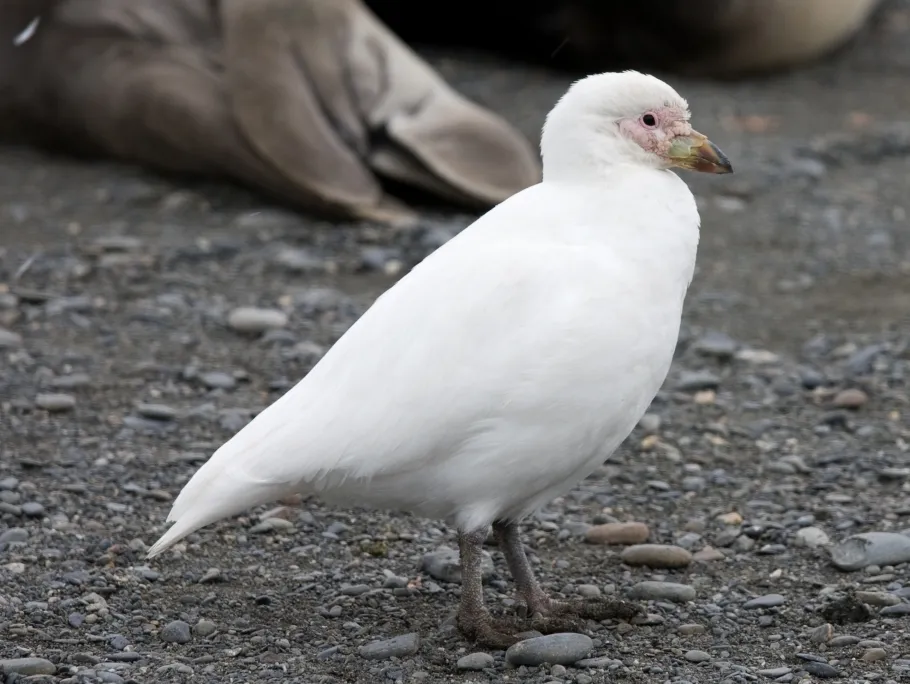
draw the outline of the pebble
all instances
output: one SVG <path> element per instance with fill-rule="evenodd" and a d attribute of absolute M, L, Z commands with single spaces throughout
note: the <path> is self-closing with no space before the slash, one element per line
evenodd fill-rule
<path fill-rule="evenodd" d="M 706 371 L 682 371 L 676 384 L 676 389 L 683 392 L 691 392 L 705 390 L 716 390 L 719 386 L 720 382 L 720 378 L 713 373 Z"/>
<path fill-rule="evenodd" d="M 0 328 L 0 350 L 11 349 L 20 347 L 22 344 L 22 337 L 18 334 L 3 328 Z"/>
<path fill-rule="evenodd" d="M 840 391 L 834 398 L 832 403 L 835 408 L 854 409 L 858 409 L 867 403 L 868 399 L 868 395 L 860 389 L 853 388 Z"/>
<path fill-rule="evenodd" d="M 26 657 L 22 658 L 17 658 L 0 660 L 0 672 L 6 675 L 14 674 L 27 676 L 38 675 L 51 675 L 56 673 L 56 666 L 49 660 L 43 658 L 31 657 Z"/>
<path fill-rule="evenodd" d="M 834 667 L 826 663 L 814 661 L 808 661 L 801 666 L 807 672 L 821 679 L 834 678 L 840 677 L 840 672 Z"/>
<path fill-rule="evenodd" d="M 573 633 L 559 633 L 536 637 L 521 641 L 509 647 L 505 656 L 508 663 L 517 666 L 537 666 L 545 663 L 552 664 L 570 665 L 586 657 L 594 647 L 593 639 L 585 635 Z"/>
<path fill-rule="evenodd" d="M 880 615 L 885 616 L 901 616 L 910 614 L 910 603 L 899 603 L 894 605 L 883 607 L 880 612 Z"/>
<path fill-rule="evenodd" d="M 40 517 L 45 514 L 45 509 L 43 505 L 37 502 L 26 502 L 21 505 L 22 514 L 28 517 Z"/>
<path fill-rule="evenodd" d="M 204 638 L 214 634 L 217 628 L 214 622 L 204 619 L 200 619 L 193 628 L 193 633 L 197 636 Z"/>
<path fill-rule="evenodd" d="M 707 333 L 693 344 L 693 349 L 703 355 L 710 356 L 725 360 L 733 357 L 737 350 L 738 346 L 736 342 L 726 334 L 712 331 Z"/>
<path fill-rule="evenodd" d="M 461 584 L 461 570 L 458 551 L 446 546 L 442 546 L 424 555 L 421 560 L 420 569 L 436 579 L 442 581 L 457 584 Z M 494 570 L 493 558 L 487 551 L 483 551 L 481 568 L 483 581 L 487 581 L 492 577 Z"/>
<path fill-rule="evenodd" d="M 684 654 L 685 659 L 690 662 L 697 663 L 706 661 L 711 660 L 710 654 L 700 650 L 689 650 Z"/>
<path fill-rule="evenodd" d="M 591 526 L 585 533 L 585 539 L 588 543 L 597 544 L 620 545 L 631 545 L 644 543 L 650 535 L 650 528 L 642 522 L 625 522 L 623 523 L 609 523 Z"/>
<path fill-rule="evenodd" d="M 29 534 L 27 530 L 23 528 L 14 527 L 6 530 L 0 533 L 0 544 L 9 543 L 22 543 L 27 541 L 29 537 Z"/>
<path fill-rule="evenodd" d="M 833 637 L 834 629 L 832 625 L 828 623 L 826 623 L 812 629 L 809 634 L 810 641 L 817 644 L 826 643 Z"/>
<path fill-rule="evenodd" d="M 763 669 L 758 671 L 758 674 L 767 677 L 776 679 L 776 678 L 785 676 L 791 672 L 791 668 L 784 666 L 780 666 L 782 667 Z"/>
<path fill-rule="evenodd" d="M 209 389 L 231 389 L 235 387 L 237 383 L 236 379 L 232 376 L 226 373 L 218 371 L 211 371 L 201 374 L 199 377 L 200 381 Z"/>
<path fill-rule="evenodd" d="M 887 658 L 887 652 L 882 648 L 870 648 L 864 652 L 860 659 L 867 662 L 876 662 Z"/>
<path fill-rule="evenodd" d="M 910 537 L 901 534 L 889 532 L 869 532 L 855 535 L 833 546 L 830 550 L 831 561 L 834 566 L 843 571 L 855 571 L 871 565 L 894 565 L 910 561 Z"/>
<path fill-rule="evenodd" d="M 369 660 L 385 660 L 394 657 L 402 657 L 413 656 L 418 652 L 420 643 L 418 634 L 410 633 L 383 640 L 374 641 L 361 646 L 358 650 L 360 656 Z"/>
<path fill-rule="evenodd" d="M 707 630 L 706 626 L 696 623 L 689 623 L 678 626 L 678 632 L 685 636 L 695 636 L 705 634 Z"/>
<path fill-rule="evenodd" d="M 236 331 L 244 333 L 260 333 L 270 330 L 282 328 L 288 324 L 288 315 L 279 310 L 254 307 L 241 307 L 232 310 L 228 315 L 227 320 L 228 326 Z"/>
<path fill-rule="evenodd" d="M 793 540 L 794 546 L 812 549 L 830 545 L 830 541 L 829 537 L 822 529 L 812 526 L 799 529 L 794 535 Z"/>
<path fill-rule="evenodd" d="M 463 656 L 459 658 L 456 665 L 457 669 L 475 671 L 493 667 L 494 663 L 494 659 L 492 655 L 482 652 L 478 652 Z"/>
<path fill-rule="evenodd" d="M 191 639 L 191 630 L 189 624 L 181 620 L 176 620 L 169 623 L 162 628 L 159 635 L 162 641 L 181 644 L 188 643 Z"/>
<path fill-rule="evenodd" d="M 72 410 L 76 404 L 76 400 L 72 395 L 60 393 L 45 393 L 36 395 L 35 404 L 40 408 L 50 412 L 63 412 Z"/>
<path fill-rule="evenodd" d="M 673 545 L 653 544 L 641 544 L 627 547 L 621 554 L 622 561 L 629 565 L 636 566 L 647 566 L 653 568 L 680 568 L 688 566 L 692 561 L 692 554 L 685 549 Z"/>
<path fill-rule="evenodd" d="M 642 581 L 631 587 L 628 592 L 629 597 L 636 600 L 664 600 L 680 603 L 696 600 L 696 591 L 694 587 L 679 583 L 656 581 Z"/>
<path fill-rule="evenodd" d="M 749 609 L 754 609 L 769 608 L 784 605 L 787 601 L 785 596 L 778 594 L 768 594 L 754 598 L 744 603 L 742 608 Z"/>
<path fill-rule="evenodd" d="M 893 594 L 883 592 L 861 591 L 856 591 L 855 595 L 858 600 L 864 603 L 875 606 L 889 606 L 901 603 L 901 598 Z"/>
<path fill-rule="evenodd" d="M 136 410 L 139 415 L 145 418 L 162 421 L 170 421 L 176 418 L 178 412 L 175 408 L 162 404 L 143 403 L 136 406 Z"/>

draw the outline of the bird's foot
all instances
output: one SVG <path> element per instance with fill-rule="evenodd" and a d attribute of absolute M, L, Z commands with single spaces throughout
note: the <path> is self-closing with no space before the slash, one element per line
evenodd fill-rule
<path fill-rule="evenodd" d="M 530 603 L 528 611 L 530 615 L 528 626 L 544 634 L 571 631 L 579 631 L 584 629 L 584 620 L 622 619 L 630 619 L 644 611 L 639 606 L 633 603 L 617 599 L 608 598 L 577 599 L 566 601 L 559 601 L 544 597 L 540 597 Z"/>
<path fill-rule="evenodd" d="M 487 612 L 477 615 L 467 615 L 459 613 L 456 623 L 459 631 L 465 638 L 481 646 L 501 650 L 506 649 L 523 638 L 521 633 L 528 629 L 513 619 L 495 619 Z"/>

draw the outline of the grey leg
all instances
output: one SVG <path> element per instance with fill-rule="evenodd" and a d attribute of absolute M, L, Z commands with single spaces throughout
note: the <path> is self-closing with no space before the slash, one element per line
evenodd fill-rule
<path fill-rule="evenodd" d="M 481 567 L 482 559 L 482 545 L 488 534 L 487 529 L 467 533 L 459 531 L 458 538 L 462 580 L 461 597 L 457 617 L 457 625 L 460 632 L 469 639 L 489 647 L 498 648 L 506 648 L 519 640 L 514 634 L 517 630 L 495 625 L 490 613 L 484 604 Z"/>
<path fill-rule="evenodd" d="M 530 620 L 530 627 L 544 633 L 567 631 L 580 628 L 577 619 L 587 619 L 600 620 L 610 618 L 629 619 L 642 611 L 639 607 L 629 602 L 607 598 L 599 599 L 585 599 L 561 602 L 550 599 L 538 584 L 524 550 L 517 524 L 513 522 L 496 522 L 493 526 L 497 541 L 505 557 L 520 597 L 525 602 Z"/>

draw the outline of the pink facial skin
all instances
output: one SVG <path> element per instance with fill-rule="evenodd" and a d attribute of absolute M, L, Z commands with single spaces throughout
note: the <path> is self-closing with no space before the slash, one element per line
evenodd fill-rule
<path fill-rule="evenodd" d="M 688 136 L 692 134 L 693 130 L 689 122 L 689 113 L 681 108 L 670 106 L 645 111 L 636 119 L 621 119 L 618 124 L 623 135 L 632 140 L 646 151 L 657 155 L 664 159 L 668 159 L 668 152 L 673 139 L 679 136 Z M 653 117 L 654 121 L 652 126 L 649 117 Z"/>

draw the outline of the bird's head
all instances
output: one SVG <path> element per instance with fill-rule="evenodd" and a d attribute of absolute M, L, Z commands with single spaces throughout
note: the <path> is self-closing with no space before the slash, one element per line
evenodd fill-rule
<path fill-rule="evenodd" d="M 593 75 L 575 82 L 547 117 L 541 143 L 545 177 L 552 172 L 561 174 L 571 166 L 582 173 L 592 166 L 597 169 L 630 164 L 660 169 L 679 168 L 715 174 L 732 173 L 732 165 L 720 149 L 706 137 L 691 127 L 688 103 L 672 87 L 655 77 L 633 71 Z"/>

